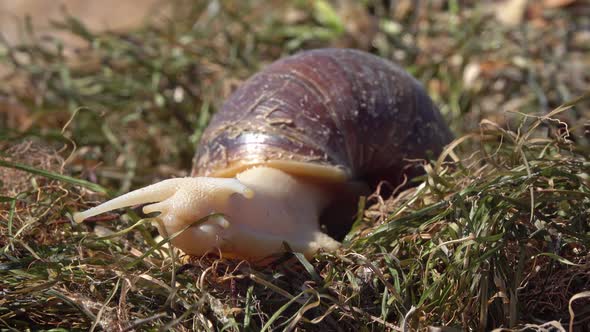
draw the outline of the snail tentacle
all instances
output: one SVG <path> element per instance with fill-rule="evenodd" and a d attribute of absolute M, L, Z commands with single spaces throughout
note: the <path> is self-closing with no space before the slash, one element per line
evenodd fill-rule
<path fill-rule="evenodd" d="M 143 208 L 144 213 L 159 212 L 165 214 L 174 209 L 182 209 L 172 213 L 183 215 L 191 215 L 195 211 L 204 210 L 208 207 L 203 207 L 203 202 L 212 205 L 224 205 L 232 194 L 237 193 L 247 198 L 251 198 L 255 195 L 252 190 L 236 179 L 197 177 L 180 178 L 168 179 L 128 193 L 113 199 L 83 212 L 74 213 L 73 218 L 78 224 L 86 219 L 96 215 L 118 209 L 141 204 L 154 203 Z"/>

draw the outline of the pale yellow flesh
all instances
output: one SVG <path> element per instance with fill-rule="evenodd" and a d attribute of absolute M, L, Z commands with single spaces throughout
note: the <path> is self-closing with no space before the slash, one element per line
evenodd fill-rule
<path fill-rule="evenodd" d="M 277 160 L 272 159 L 268 160 L 263 160 L 255 161 L 251 160 L 244 162 L 240 161 L 219 169 L 214 170 L 208 175 L 216 177 L 231 177 L 244 171 L 256 167 L 265 167 L 278 169 L 293 175 L 310 179 L 320 179 L 324 183 L 343 183 L 350 178 L 350 174 L 344 169 L 339 167 L 291 160 Z"/>
<path fill-rule="evenodd" d="M 265 167 L 256 167 L 239 173 L 235 178 L 220 178 L 202 177 L 169 179 L 124 195 L 81 213 L 75 214 L 74 219 L 78 222 L 92 216 L 122 207 L 146 203 L 155 203 L 144 207 L 145 213 L 160 212 L 157 218 L 165 228 L 160 230 L 163 236 L 172 235 L 204 217 L 212 214 L 221 213 L 224 217 L 214 217 L 196 226 L 191 227 L 173 239 L 172 244 L 188 254 L 201 255 L 212 252 L 220 252 L 229 256 L 251 259 L 259 259 L 284 251 L 286 242 L 292 250 L 303 253 L 309 257 L 320 249 L 335 250 L 340 244 L 319 230 L 319 216 L 322 210 L 329 201 L 329 194 L 323 191 L 319 185 L 312 184 L 275 168 Z"/>

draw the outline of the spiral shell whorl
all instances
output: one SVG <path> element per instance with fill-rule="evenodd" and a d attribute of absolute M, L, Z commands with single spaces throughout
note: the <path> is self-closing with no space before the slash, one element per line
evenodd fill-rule
<path fill-rule="evenodd" d="M 419 83 L 401 68 L 381 58 L 361 51 L 346 49 L 321 49 L 304 52 L 276 61 L 249 79 L 230 96 L 214 117 L 204 133 L 195 158 L 193 176 L 231 176 L 252 165 L 269 165 L 322 180 L 341 181 L 352 179 L 368 180 L 377 178 L 398 182 L 405 159 L 424 158 L 428 149 L 436 156 L 450 140 L 451 135 L 438 111 Z"/>

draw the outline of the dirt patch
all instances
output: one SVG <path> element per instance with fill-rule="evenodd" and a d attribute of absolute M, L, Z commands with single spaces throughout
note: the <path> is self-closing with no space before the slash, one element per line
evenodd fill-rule
<path fill-rule="evenodd" d="M 3 158 L 7 161 L 12 162 L 16 162 L 32 166 L 41 169 L 59 173 L 63 173 L 63 168 L 64 160 L 55 148 L 43 142 L 34 140 L 26 140 L 18 143 L 0 142 L 0 151 L 3 151 Z M 39 184 L 49 181 L 45 178 L 35 176 L 31 173 L 11 168 L 4 167 L 0 167 L 0 195 L 7 196 L 13 196 L 20 192 L 27 190 L 31 188 L 31 181 L 35 181 Z"/>

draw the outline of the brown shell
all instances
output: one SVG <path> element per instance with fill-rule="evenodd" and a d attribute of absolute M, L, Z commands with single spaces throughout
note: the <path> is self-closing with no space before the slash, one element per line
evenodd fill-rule
<path fill-rule="evenodd" d="M 253 165 L 268 165 L 321 181 L 341 182 L 353 179 L 359 179 L 370 182 L 382 179 L 397 182 L 408 159 L 425 158 L 429 150 L 435 157 L 451 139 L 452 135 L 438 111 L 419 83 L 401 68 L 381 58 L 361 51 L 348 49 L 319 49 L 304 52 L 276 61 L 249 79 L 230 96 L 205 130 L 194 161 L 193 175 L 230 177 Z"/>

